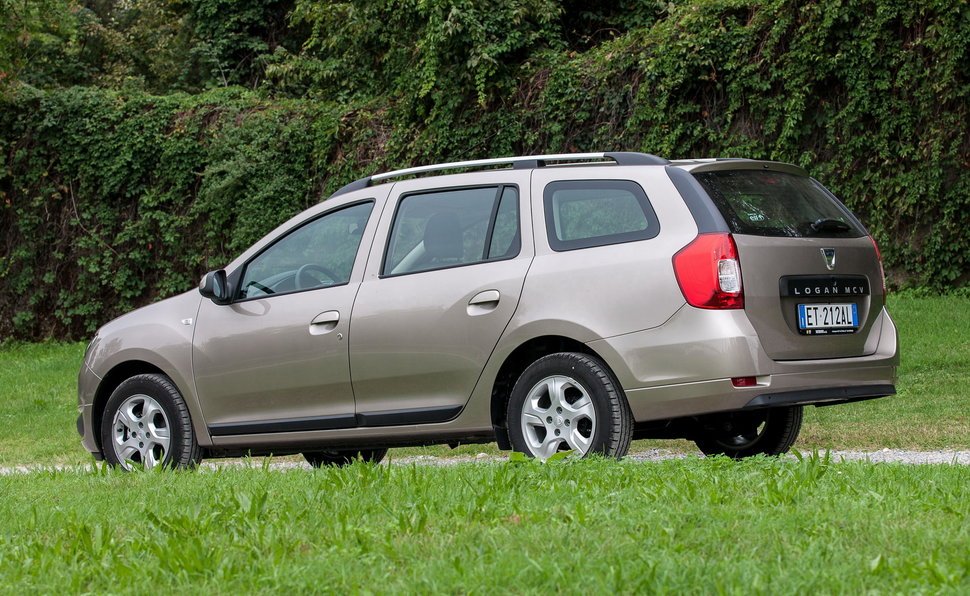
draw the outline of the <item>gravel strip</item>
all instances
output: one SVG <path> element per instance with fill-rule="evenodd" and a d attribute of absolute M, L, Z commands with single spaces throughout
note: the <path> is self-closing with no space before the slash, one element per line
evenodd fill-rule
<path fill-rule="evenodd" d="M 943 464 L 950 463 L 955 464 L 970 465 L 970 451 L 931 451 L 927 452 L 903 450 L 892 450 L 887 448 L 882 450 L 873 452 L 851 451 L 836 450 L 831 452 L 833 459 L 858 460 L 866 460 L 874 463 L 891 462 L 898 462 L 912 464 Z"/>
<path fill-rule="evenodd" d="M 872 463 L 881 463 L 894 462 L 910 464 L 953 464 L 970 465 L 970 451 L 927 451 L 895 450 L 888 448 L 876 451 L 832 450 L 830 454 L 833 461 L 868 461 Z M 442 466 L 476 462 L 506 461 L 507 456 L 496 456 L 483 453 L 476 456 L 439 457 L 433 456 L 414 456 L 391 459 L 394 465 L 408 465 L 413 463 Z M 691 456 L 704 457 L 701 452 L 686 453 L 657 449 L 628 454 L 625 459 L 639 462 L 646 462 L 685 458 Z M 794 458 L 793 454 L 786 457 Z"/>
<path fill-rule="evenodd" d="M 830 452 L 833 461 L 867 461 L 873 463 L 936 464 L 947 464 L 970 465 L 970 451 L 945 450 L 935 451 L 917 451 L 886 448 L 875 451 L 834 450 Z M 499 463 L 507 460 L 507 456 L 481 453 L 475 456 L 440 457 L 428 455 L 399 457 L 386 459 L 383 465 L 420 465 L 443 466 L 478 463 Z M 681 459 L 692 456 L 704 457 L 700 452 L 693 453 L 673 452 L 661 449 L 653 449 L 629 454 L 625 459 L 640 462 L 662 461 L 672 459 Z M 59 470 L 64 471 L 93 469 L 93 465 L 73 466 L 48 466 L 31 464 L 18 466 L 0 467 L 0 475 L 35 472 L 47 470 Z M 247 461 L 239 459 L 217 459 L 204 461 L 200 467 L 204 469 L 217 469 L 227 466 L 244 466 L 260 467 L 263 462 L 259 459 Z M 306 462 L 278 461 L 271 464 L 271 469 L 311 469 Z"/>

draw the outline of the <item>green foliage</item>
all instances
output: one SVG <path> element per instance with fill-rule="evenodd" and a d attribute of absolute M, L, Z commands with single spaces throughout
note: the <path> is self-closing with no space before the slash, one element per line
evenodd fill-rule
<path fill-rule="evenodd" d="M 352 2 L 297 0 L 293 20 L 310 28 L 302 60 L 274 71 L 284 80 L 302 76 L 310 79 L 304 84 L 330 97 L 344 98 L 365 94 L 402 95 L 416 99 L 426 98 L 433 90 L 474 96 L 482 106 L 501 94 L 511 92 L 518 63 L 536 49 L 558 40 L 556 18 L 562 10 L 554 0 L 491 0 L 484 2 L 465 0 L 370 0 Z"/>
<path fill-rule="evenodd" d="M 201 82 L 207 87 L 239 84 L 253 87 L 257 85 L 262 76 L 262 65 L 259 61 L 261 56 L 270 54 L 286 40 L 286 16 L 292 7 L 293 0 L 178 0 L 178 4 L 186 11 L 188 32 L 196 41 L 191 52 L 206 68 Z"/>
<path fill-rule="evenodd" d="M 970 77 L 965 69 L 970 23 L 967 7 L 955 11 L 948 2 L 908 3 L 895 0 L 804 5 L 790 1 L 717 0 L 641 6 L 637 11 L 577 10 L 564 3 L 559 38 L 552 24 L 532 24 L 539 37 L 517 37 L 517 53 L 495 55 L 507 60 L 525 56 L 499 70 L 478 72 L 470 65 L 465 45 L 431 43 L 442 29 L 392 9 L 390 3 L 363 3 L 363 7 L 305 2 L 297 4 L 295 17 L 314 25 L 306 53 L 269 70 L 270 74 L 315 65 L 317 77 L 301 87 L 339 99 L 360 95 L 373 96 L 385 135 L 363 141 L 392 165 L 519 153 L 637 149 L 672 157 L 739 156 L 790 161 L 810 169 L 859 214 L 882 246 L 893 285 L 922 285 L 935 291 L 962 286 L 969 277 L 970 180 L 963 174 L 970 165 L 969 103 Z M 609 34 L 576 39 L 577 22 L 606 26 Z M 491 22 L 478 18 L 477 25 L 487 32 Z M 459 72 L 440 71 L 444 63 Z"/>
<path fill-rule="evenodd" d="M 303 39 L 297 32 L 292 35 L 285 18 L 292 8 L 292 0 L 73 0 L 69 2 L 50 0 L 1 0 L 0 8 L 0 70 L 11 80 L 19 80 L 42 88 L 61 88 L 73 85 L 97 85 L 103 87 L 145 89 L 158 93 L 201 90 L 231 85 L 258 86 L 263 78 L 264 56 L 289 45 L 296 49 Z"/>
<path fill-rule="evenodd" d="M 64 45 L 74 40 L 78 32 L 77 6 L 74 2 L 57 0 L 0 0 L 0 92 L 24 71 L 58 71 L 60 66 L 52 59 Z"/>
<path fill-rule="evenodd" d="M 204 271 L 222 264 L 284 219 L 316 202 L 317 186 L 326 177 L 318 165 L 331 148 L 337 123 L 325 105 L 266 103 L 238 89 L 196 96 L 176 95 L 160 97 L 76 88 L 57 93 L 42 93 L 23 86 L 14 101 L 0 108 L 0 126 L 14 134 L 3 141 L 4 169 L 0 178 L 1 220 L 7 245 L 0 261 L 0 282 L 4 289 L 0 335 L 5 337 L 84 336 L 105 320 L 154 298 L 189 289 Z"/>
<path fill-rule="evenodd" d="M 7 23 L 0 46 L 0 69 L 12 69 L 0 83 L 0 188 L 6 244 L 0 256 L 0 337 L 79 337 L 113 314 L 187 287 L 206 267 L 225 262 L 259 234 L 348 180 L 394 167 L 479 157 L 566 151 L 642 150 L 670 157 L 731 156 L 784 160 L 805 166 L 857 212 L 880 243 L 892 284 L 936 292 L 965 286 L 970 276 L 970 176 L 970 72 L 970 7 L 943 1 L 862 0 L 846 4 L 766 0 L 623 2 L 593 7 L 574 1 L 367 0 L 356 2 L 296 0 L 292 5 L 282 1 L 146 0 L 64 3 L 0 2 Z M 206 90 L 198 95 L 149 95 L 177 90 Z M 77 84 L 109 86 L 121 92 L 68 87 Z M 253 93 L 223 86 L 232 82 L 259 88 Z"/>

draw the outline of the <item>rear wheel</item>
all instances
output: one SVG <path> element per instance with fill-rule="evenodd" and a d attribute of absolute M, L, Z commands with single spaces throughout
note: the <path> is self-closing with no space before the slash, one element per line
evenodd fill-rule
<path fill-rule="evenodd" d="M 325 450 L 310 452 L 304 452 L 303 455 L 307 461 L 312 467 L 329 466 L 342 466 L 347 465 L 359 459 L 371 463 L 378 463 L 383 460 L 388 450 L 385 448 L 382 449 L 372 448 L 368 449 Z"/>
<path fill-rule="evenodd" d="M 761 454 L 773 456 L 787 452 L 798 436 L 802 422 L 803 406 L 793 406 L 734 413 L 723 418 L 720 425 L 704 435 L 695 438 L 695 442 L 699 449 L 707 455 L 724 455 L 737 459 Z"/>
<path fill-rule="evenodd" d="M 571 450 L 582 456 L 592 453 L 619 458 L 624 456 L 628 450 L 632 436 L 632 417 L 624 395 L 605 365 L 595 357 L 579 353 L 556 353 L 541 358 L 528 367 L 519 378 L 512 391 L 507 413 L 510 440 L 515 451 L 544 460 L 558 452 Z"/>
<path fill-rule="evenodd" d="M 179 391 L 167 376 L 159 374 L 144 374 L 132 377 L 121 383 L 114 391 L 106 404 L 101 421 L 101 443 L 105 461 L 130 471 L 135 465 L 147 468 L 163 465 L 180 468 L 195 466 L 201 459 L 201 449 L 196 442 L 188 409 Z"/>

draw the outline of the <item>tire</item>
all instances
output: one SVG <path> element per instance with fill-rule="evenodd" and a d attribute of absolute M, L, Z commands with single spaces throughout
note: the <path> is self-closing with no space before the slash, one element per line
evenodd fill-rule
<path fill-rule="evenodd" d="M 595 357 L 580 353 L 564 353 L 550 354 L 535 361 L 522 373 L 513 388 L 507 410 L 509 435 L 513 450 L 544 460 L 560 451 L 571 450 L 580 455 L 598 454 L 609 457 L 621 458 L 628 452 L 632 436 L 632 415 L 622 390 L 605 364 Z"/>
<path fill-rule="evenodd" d="M 304 452 L 303 455 L 309 464 L 315 468 L 322 466 L 335 466 L 339 467 L 347 465 L 359 459 L 363 461 L 376 464 L 382 461 L 388 450 L 384 448 L 379 449 L 378 448 L 366 449 L 326 450 L 311 452 Z"/>
<path fill-rule="evenodd" d="M 184 400 L 172 381 L 167 376 L 160 374 L 142 374 L 127 379 L 116 388 L 107 401 L 101 420 L 100 432 L 102 449 L 105 460 L 111 465 L 130 470 L 135 466 L 150 468 L 161 465 L 177 468 L 192 468 L 201 461 L 201 450 L 195 438 L 190 415 Z"/>
<path fill-rule="evenodd" d="M 787 452 L 798 436 L 802 424 L 803 406 L 792 406 L 736 413 L 725 418 L 723 427 L 702 436 L 695 437 L 695 442 L 699 449 L 707 455 L 724 455 L 736 459 L 759 455 L 777 456 Z"/>

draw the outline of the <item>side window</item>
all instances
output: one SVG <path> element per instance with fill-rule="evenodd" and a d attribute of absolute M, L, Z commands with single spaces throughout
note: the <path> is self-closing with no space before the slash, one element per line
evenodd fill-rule
<path fill-rule="evenodd" d="M 498 259 L 518 255 L 520 244 L 518 204 L 518 191 L 513 187 L 504 187 L 497 209 L 490 243 L 487 254 L 487 259 Z"/>
<path fill-rule="evenodd" d="M 320 288 L 348 283 L 364 229 L 373 206 L 368 202 L 347 207 L 320 217 L 287 234 L 253 259 L 247 265 L 240 285 L 239 300 Z"/>
<path fill-rule="evenodd" d="M 552 250 L 563 251 L 654 238 L 659 232 L 659 222 L 642 188 L 636 182 L 621 180 L 583 180 L 555 182 L 548 184 L 544 191 L 544 207 L 548 239 Z"/>
<path fill-rule="evenodd" d="M 408 195 L 401 199 L 392 227 L 383 269 L 383 275 L 396 275 L 451 267 L 514 257 L 519 253 L 519 227 L 518 192 L 514 186 L 492 186 L 438 191 Z"/>

